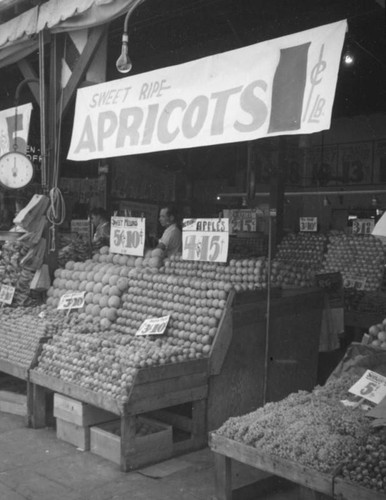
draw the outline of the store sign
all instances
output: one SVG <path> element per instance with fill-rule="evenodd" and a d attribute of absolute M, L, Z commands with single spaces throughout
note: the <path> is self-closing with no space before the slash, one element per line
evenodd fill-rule
<path fill-rule="evenodd" d="M 353 288 L 357 290 L 361 291 L 365 290 L 365 287 L 367 279 L 363 277 L 347 276 L 344 279 L 343 283 L 343 287 L 346 288 Z"/>
<path fill-rule="evenodd" d="M 182 254 L 182 260 L 218 262 L 226 262 L 228 253 L 229 241 L 229 219 L 183 219 L 182 244 L 183 247 Z"/>
<path fill-rule="evenodd" d="M 15 139 L 18 152 L 25 154 L 27 153 L 27 143 L 29 131 L 30 119 L 33 104 L 29 103 L 24 105 L 0 111 L 0 156 L 4 155 L 4 154 L 14 150 Z"/>
<path fill-rule="evenodd" d="M 299 228 L 301 232 L 316 232 L 317 230 L 318 221 L 317 217 L 301 217 L 299 221 Z"/>
<path fill-rule="evenodd" d="M 9 285 L 1 285 L 0 290 L 0 303 L 2 303 L 2 305 L 6 304 L 10 305 L 12 303 L 15 291 L 15 288 Z"/>
<path fill-rule="evenodd" d="M 110 252 L 126 255 L 143 256 L 144 252 L 145 236 L 145 218 L 127 217 L 119 217 L 115 216 L 111 218 L 110 245 Z"/>
<path fill-rule="evenodd" d="M 377 373 L 370 370 L 367 370 L 364 374 L 349 390 L 349 392 L 355 395 L 372 402 L 372 403 L 379 404 L 386 396 L 386 378 Z"/>
<path fill-rule="evenodd" d="M 254 140 L 258 138 L 285 135 L 314 133 L 329 128 L 342 48 L 348 23 L 344 20 L 338 22 L 175 66 L 78 89 L 72 135 L 68 159 L 78 161 L 201 146 Z"/>
<path fill-rule="evenodd" d="M 358 235 L 359 234 L 372 234 L 372 232 L 374 228 L 374 220 L 372 219 L 354 219 L 352 222 L 352 234 Z"/>
<path fill-rule="evenodd" d="M 241 209 L 239 210 L 229 210 L 230 226 L 230 230 L 231 234 L 239 232 L 257 232 L 257 221 L 258 213 L 257 209 Z"/>
<path fill-rule="evenodd" d="M 136 333 L 137 336 L 146 335 L 159 335 L 164 333 L 168 324 L 170 318 L 170 314 L 166 316 L 157 318 L 149 318 L 144 321 Z"/>
<path fill-rule="evenodd" d="M 82 308 L 84 306 L 85 298 L 85 291 L 80 292 L 76 292 L 66 293 L 61 296 L 59 302 L 57 309 L 62 310 Z"/>

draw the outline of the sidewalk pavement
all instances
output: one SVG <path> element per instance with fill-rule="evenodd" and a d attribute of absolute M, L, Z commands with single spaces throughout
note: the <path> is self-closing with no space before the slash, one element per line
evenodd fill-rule
<path fill-rule="evenodd" d="M 213 458 L 211 451 L 207 448 L 196 452 L 186 454 L 158 464 L 128 473 L 121 472 L 117 465 L 90 452 L 84 452 L 69 444 L 58 439 L 54 428 L 36 429 L 26 428 L 24 417 L 0 412 L 0 500 L 214 500 L 215 496 Z M 257 499 L 278 500 L 298 500 L 296 489 L 278 481 L 276 491 L 268 493 L 261 488 L 248 488 L 240 489 L 233 495 L 235 500 L 253 500 Z M 236 486 L 245 486 L 259 471 L 235 463 L 233 469 L 233 481 Z"/>

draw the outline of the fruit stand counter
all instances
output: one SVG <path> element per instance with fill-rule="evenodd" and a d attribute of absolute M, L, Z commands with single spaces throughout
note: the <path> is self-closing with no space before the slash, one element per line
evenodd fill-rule
<path fill-rule="evenodd" d="M 235 460 L 253 467 L 265 472 L 284 478 L 293 482 L 312 491 L 313 498 L 333 498 L 333 486 L 334 476 L 316 471 L 282 458 L 269 455 L 261 452 L 255 448 L 213 433 L 211 433 L 209 446 L 214 453 L 215 465 L 215 474 L 216 500 L 232 500 L 231 468 L 232 460 Z"/>
<path fill-rule="evenodd" d="M 186 439 L 173 444 L 173 453 L 179 453 L 187 449 L 196 449 L 204 446 L 207 440 L 205 419 L 207 391 L 207 359 L 202 359 L 173 364 L 142 369 L 138 372 L 129 394 L 128 402 L 122 403 L 115 399 L 86 389 L 74 384 L 40 373 L 35 370 L 30 370 L 30 380 L 32 397 L 30 402 L 33 428 L 45 426 L 47 414 L 46 399 L 47 390 L 56 392 L 118 415 L 121 419 L 120 439 L 121 443 L 121 469 L 126 472 L 136 466 L 135 457 L 135 419 L 136 415 L 155 410 L 172 407 L 186 403 L 192 403 L 191 417 L 181 417 L 185 422 L 187 428 L 189 420 L 190 437 Z"/>

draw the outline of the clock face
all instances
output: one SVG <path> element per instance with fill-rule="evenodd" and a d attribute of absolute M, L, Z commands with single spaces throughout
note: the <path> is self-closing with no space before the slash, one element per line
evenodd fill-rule
<path fill-rule="evenodd" d="M 32 179 L 34 172 L 33 166 L 28 157 L 23 154 L 16 152 L 10 152 L 0 157 L 0 182 L 4 187 L 12 189 L 18 189 L 26 186 Z"/>

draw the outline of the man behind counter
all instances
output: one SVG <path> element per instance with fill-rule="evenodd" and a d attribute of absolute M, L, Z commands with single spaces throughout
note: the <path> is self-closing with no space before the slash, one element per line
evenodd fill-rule
<path fill-rule="evenodd" d="M 177 220 L 177 216 L 175 208 L 171 206 L 167 206 L 160 209 L 159 220 L 161 226 L 165 228 L 162 236 L 159 240 L 156 248 L 160 248 L 165 252 L 165 256 L 168 257 L 177 253 L 182 253 L 182 234 L 180 229 L 178 228 L 176 220 Z"/>

